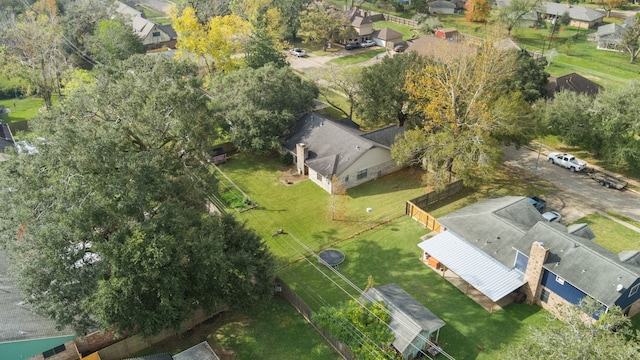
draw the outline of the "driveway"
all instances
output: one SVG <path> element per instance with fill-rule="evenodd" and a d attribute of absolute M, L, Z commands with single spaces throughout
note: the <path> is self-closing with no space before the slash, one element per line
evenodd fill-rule
<path fill-rule="evenodd" d="M 538 151 L 523 147 L 518 150 L 513 147 L 506 147 L 505 152 L 505 162 L 508 166 L 520 168 L 531 174 L 537 175 L 538 177 L 555 185 L 546 197 L 548 208 L 559 211 L 564 217 L 563 223 L 570 223 L 584 216 L 597 211 L 602 212 L 610 211 L 640 222 L 640 195 L 633 190 L 621 191 L 603 188 L 585 173 L 573 173 L 559 166 L 550 164 L 547 160 L 546 152 L 543 148 L 538 161 Z"/>

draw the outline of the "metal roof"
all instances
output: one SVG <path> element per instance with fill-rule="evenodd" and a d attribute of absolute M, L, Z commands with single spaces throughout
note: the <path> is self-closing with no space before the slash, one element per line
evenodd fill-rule
<path fill-rule="evenodd" d="M 389 325 L 393 332 L 395 337 L 393 342 L 393 346 L 402 353 L 411 345 L 414 339 L 422 333 L 427 339 L 423 332 L 430 334 L 443 327 L 446 323 L 430 311 L 404 290 L 398 284 L 393 283 L 382 286 L 374 287 L 367 290 L 363 297 L 373 299 L 377 301 L 383 301 L 391 311 L 391 318 Z"/>
<path fill-rule="evenodd" d="M 452 231 L 448 230 L 418 244 L 419 247 L 442 263 L 468 283 L 495 302 L 503 298 L 524 284 L 524 275 L 518 271 L 507 267 L 483 251 L 467 242 Z"/>

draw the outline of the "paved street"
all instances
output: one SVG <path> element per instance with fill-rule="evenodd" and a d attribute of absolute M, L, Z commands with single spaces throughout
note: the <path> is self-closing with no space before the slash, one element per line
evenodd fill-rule
<path fill-rule="evenodd" d="M 510 166 L 521 168 L 531 174 L 535 174 L 537 165 L 537 174 L 540 178 L 549 182 L 556 186 L 546 198 L 550 209 L 559 211 L 568 222 L 574 221 L 588 214 L 596 211 L 600 212 L 611 211 L 640 222 L 640 195 L 634 191 L 628 190 L 623 192 L 612 189 L 606 189 L 593 180 L 585 173 L 572 173 L 568 170 L 548 162 L 544 149 L 538 162 L 538 152 L 524 147 L 517 151 L 514 147 L 507 147 L 505 151 L 505 163 Z"/>

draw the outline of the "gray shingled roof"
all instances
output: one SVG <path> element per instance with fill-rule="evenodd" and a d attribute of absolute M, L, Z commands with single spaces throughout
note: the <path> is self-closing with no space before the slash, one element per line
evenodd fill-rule
<path fill-rule="evenodd" d="M 219 358 L 211 348 L 206 340 L 180 353 L 173 356 L 173 360 L 219 360 Z"/>
<path fill-rule="evenodd" d="M 571 19 L 590 22 L 595 20 L 600 19 L 605 17 L 605 13 L 588 8 L 580 6 L 575 6 L 564 3 L 547 2 L 545 5 L 545 10 L 546 14 L 561 16 L 567 11 Z"/>
<path fill-rule="evenodd" d="M 343 124 L 356 124 L 352 122 L 335 121 L 316 113 L 309 113 L 298 120 L 290 136 L 285 143 L 285 147 L 295 154 L 297 143 L 305 143 L 308 149 L 307 165 L 325 177 L 330 178 L 335 174 L 340 174 L 344 171 L 367 151 L 374 147 L 389 148 L 391 140 L 404 129 L 397 127 L 388 127 L 368 133 L 365 133 L 354 127 Z"/>
<path fill-rule="evenodd" d="M 430 311 L 404 290 L 396 284 L 392 283 L 383 286 L 373 287 L 367 290 L 363 298 L 369 300 L 371 299 L 384 302 L 390 310 L 392 317 L 389 324 L 394 334 L 395 338 L 392 344 L 398 351 L 402 353 L 409 347 L 411 343 L 423 330 L 431 334 L 447 324 Z"/>
<path fill-rule="evenodd" d="M 597 29 L 597 37 L 599 38 L 608 36 L 612 35 L 616 37 L 622 37 L 623 31 L 624 33 L 624 28 L 619 25 L 615 23 L 612 23 L 601 26 L 600 25 Z"/>
<path fill-rule="evenodd" d="M 381 39 L 384 40 L 390 40 L 400 38 L 402 38 L 402 34 L 394 30 L 387 27 L 386 27 L 382 29 L 377 33 L 376 37 Z"/>
<path fill-rule="evenodd" d="M 633 263 L 622 262 L 617 255 L 603 248 L 592 241 L 568 233 L 545 222 L 539 222 L 514 246 L 520 250 L 528 254 L 532 244 L 536 241 L 543 243 L 545 248 L 549 248 L 549 254 L 545 263 L 544 268 L 566 280 L 579 289 L 608 306 L 613 306 L 621 294 L 616 289 L 617 285 L 622 284 L 626 290 L 640 277 L 640 267 Z"/>
<path fill-rule="evenodd" d="M 516 252 L 511 245 L 514 241 L 520 238 L 536 223 L 543 220 L 542 216 L 531 204 L 526 197 L 506 196 L 488 199 L 470 205 L 438 219 L 441 224 L 454 232 L 475 246 L 486 252 L 506 266 L 512 268 Z"/>
<path fill-rule="evenodd" d="M 627 288 L 640 277 L 640 267 L 635 256 L 626 256 L 627 261 L 621 261 L 619 257 L 591 241 L 592 231 L 584 224 L 566 227 L 561 224 L 545 222 L 525 197 L 507 196 L 483 200 L 438 219 L 440 223 L 509 268 L 513 268 L 516 250 L 528 255 L 534 242 L 542 242 L 550 252 L 544 267 L 555 274 L 563 278 L 579 289 L 609 306 L 613 305 L 620 295 L 616 290 L 616 285 L 621 284 Z"/>
<path fill-rule="evenodd" d="M 42 316 L 35 314 L 23 300 L 14 279 L 10 277 L 8 272 L 9 264 L 9 259 L 4 253 L 0 251 L 0 310 L 0 343 L 10 341 L 36 339 L 73 335 L 73 332 L 67 329 L 62 331 L 56 330 L 54 322 Z"/>

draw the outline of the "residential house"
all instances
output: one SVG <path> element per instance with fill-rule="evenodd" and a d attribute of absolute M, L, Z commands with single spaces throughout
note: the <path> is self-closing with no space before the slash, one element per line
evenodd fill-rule
<path fill-rule="evenodd" d="M 384 28 L 376 31 L 373 27 L 373 22 L 369 16 L 369 13 L 359 8 L 355 8 L 348 14 L 351 24 L 357 35 L 348 39 L 347 42 L 362 42 L 365 40 L 373 40 L 378 46 L 392 48 L 399 44 L 403 44 L 402 34 L 389 28 Z"/>
<path fill-rule="evenodd" d="M 482 200 L 436 220 L 446 229 L 418 245 L 424 252 L 423 260 L 454 273 L 495 303 L 517 292 L 524 294 L 527 302 L 538 304 L 553 313 L 559 303 L 578 304 L 582 298 L 589 296 L 601 303 L 607 310 L 614 305 L 622 308 L 626 314 L 632 316 L 640 311 L 640 252 L 634 251 L 614 254 L 593 242 L 594 235 L 586 224 L 571 225 L 566 228 L 563 224 L 546 222 L 526 197 L 506 196 Z"/>
<path fill-rule="evenodd" d="M 402 355 L 404 360 L 409 360 L 417 358 L 424 354 L 436 355 L 441 349 L 437 344 L 440 328 L 447 324 L 430 311 L 395 283 L 369 288 L 361 298 L 370 302 L 379 301 L 384 302 L 391 313 L 391 319 L 389 324 L 394 336 L 393 346 Z"/>
<path fill-rule="evenodd" d="M 558 77 L 548 77 L 549 81 L 546 88 L 547 92 L 547 98 L 553 98 L 555 94 L 561 91 L 571 91 L 576 93 L 589 95 L 593 97 L 603 90 L 604 88 L 596 83 L 576 73 L 572 73 Z"/>
<path fill-rule="evenodd" d="M 373 34 L 374 41 L 380 45 L 380 46 L 392 49 L 397 45 L 406 43 L 403 40 L 403 35 L 395 30 L 386 27 L 379 30 L 375 30 Z"/>
<path fill-rule="evenodd" d="M 581 6 L 577 6 L 565 3 L 546 2 L 543 9 L 542 18 L 548 21 L 552 21 L 555 19 L 559 20 L 566 11 L 571 19 L 569 25 L 585 29 L 589 29 L 602 23 L 606 14 L 603 12 Z"/>
<path fill-rule="evenodd" d="M 477 51 L 477 47 L 464 42 L 454 41 L 447 41 L 435 35 L 422 35 L 420 37 L 407 41 L 407 51 L 414 51 L 420 55 L 430 57 L 442 61 L 451 61 L 461 56 L 473 56 Z"/>
<path fill-rule="evenodd" d="M 429 7 L 428 9 L 429 13 L 434 14 L 452 14 L 455 12 L 456 8 L 456 4 L 453 2 L 445 0 L 438 0 L 429 3 Z"/>
<path fill-rule="evenodd" d="M 565 3 L 544 2 L 540 8 L 534 9 L 530 12 L 524 15 L 516 22 L 515 26 L 520 27 L 531 26 L 536 26 L 541 20 L 545 20 L 551 22 L 562 17 L 564 13 L 568 13 L 570 20 L 569 25 L 581 28 L 588 29 L 601 24 L 606 14 L 603 12 L 580 6 L 577 6 Z M 499 9 L 510 6 L 512 0 L 495 0 L 495 7 Z"/>
<path fill-rule="evenodd" d="M 598 27 L 596 35 L 597 49 L 604 50 L 616 51 L 620 51 L 618 46 L 622 40 L 624 33 L 629 26 L 633 25 L 634 21 L 634 16 L 628 16 L 620 25 L 613 23 L 605 25 Z"/>
<path fill-rule="evenodd" d="M 309 113 L 298 120 L 291 134 L 285 143 L 285 147 L 294 157 L 298 172 L 302 174 L 308 174 L 309 179 L 331 194 L 335 189 L 334 177 L 338 180 L 342 189 L 347 189 L 401 169 L 391 157 L 390 148 L 395 140 L 396 136 L 404 132 L 404 128 L 393 125 L 366 133 L 360 130 L 358 125 L 347 119 L 340 121 L 333 120 L 316 113 Z"/>
<path fill-rule="evenodd" d="M 621 26 L 615 23 L 610 23 L 610 24 L 599 26 L 596 33 L 597 49 L 601 50 L 605 50 L 618 51 L 618 45 L 622 38 L 625 29 Z"/>
<path fill-rule="evenodd" d="M 75 337 L 74 332 L 70 329 L 57 330 L 55 321 L 40 315 L 36 314 L 30 306 L 26 303 L 15 279 L 11 277 L 9 270 L 10 262 L 9 258 L 5 252 L 0 251 L 0 282 L 2 293 L 0 300 L 0 339 L 0 359 L 5 357 L 1 355 L 13 354 L 14 358 L 25 359 L 69 341 Z"/>
<path fill-rule="evenodd" d="M 135 3 L 131 2 L 124 2 L 116 1 L 116 12 L 125 15 L 129 20 L 134 32 L 141 40 L 143 44 L 149 48 L 167 47 L 174 48 L 177 40 L 177 34 L 171 25 L 167 25 L 157 24 L 147 19 L 143 13 L 135 8 Z"/>

